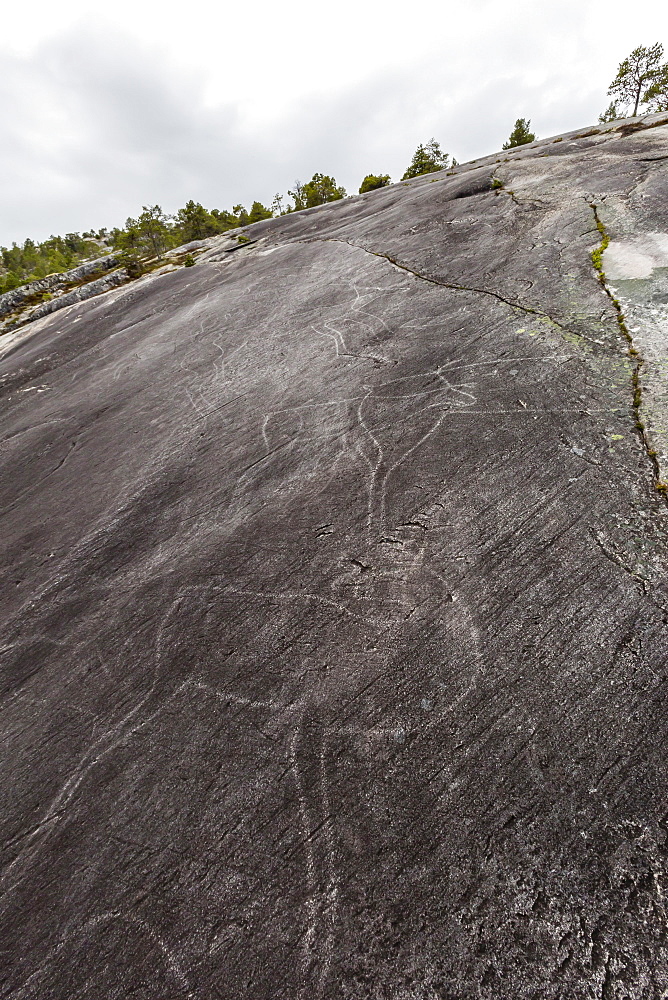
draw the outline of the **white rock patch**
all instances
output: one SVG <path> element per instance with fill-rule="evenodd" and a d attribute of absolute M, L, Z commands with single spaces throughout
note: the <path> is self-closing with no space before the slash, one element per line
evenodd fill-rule
<path fill-rule="evenodd" d="M 603 268 L 607 277 L 613 280 L 642 279 L 650 277 L 655 268 L 668 267 L 668 234 L 657 232 L 640 235 L 631 240 L 611 242 L 603 254 Z"/>

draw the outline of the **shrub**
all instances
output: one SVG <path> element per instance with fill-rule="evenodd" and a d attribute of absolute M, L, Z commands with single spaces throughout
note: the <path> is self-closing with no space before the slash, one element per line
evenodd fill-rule
<path fill-rule="evenodd" d="M 390 184 L 390 175 L 373 175 L 366 175 L 359 189 L 359 194 L 384 187 Z"/>

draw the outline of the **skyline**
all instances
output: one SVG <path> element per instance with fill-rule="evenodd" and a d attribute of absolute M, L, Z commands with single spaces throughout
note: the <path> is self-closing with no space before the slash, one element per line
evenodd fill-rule
<path fill-rule="evenodd" d="M 667 40 L 668 14 L 651 3 L 637 4 L 632 27 L 621 3 L 608 6 L 603 24 L 596 4 L 562 0 L 538 11 L 525 1 L 514 4 L 512 16 L 488 0 L 474 0 L 464 11 L 428 0 L 417 15 L 361 10 L 347 0 L 334 11 L 313 11 L 301 0 L 277 11 L 266 3 L 249 10 L 221 9 L 200 1 L 173 16 L 152 1 L 132 4 L 118 0 L 113 19 L 89 12 L 82 0 L 69 0 L 57 12 L 40 0 L 29 12 L 11 11 L 1 43 L 0 118 L 5 141 L 0 152 L 0 244 L 123 224 L 145 204 L 159 204 L 171 214 L 191 198 L 210 208 L 226 209 L 258 199 L 265 204 L 317 171 L 330 174 L 353 195 L 366 173 L 388 173 L 398 181 L 419 142 L 435 137 L 446 152 L 463 162 L 500 150 L 518 117 L 528 118 L 540 138 L 594 124 L 609 101 L 606 92 L 620 62 L 635 45 Z"/>

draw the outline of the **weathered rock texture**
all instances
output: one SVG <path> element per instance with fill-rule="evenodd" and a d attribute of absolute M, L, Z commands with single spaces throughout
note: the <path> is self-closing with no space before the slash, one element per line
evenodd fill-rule
<path fill-rule="evenodd" d="M 230 239 L 207 242 L 195 267 L 147 278 L 39 320 L 13 335 L 3 361 L 3 760 L 2 997 L 25 1000 L 220 998 L 226 1000 L 615 1000 L 666 996 L 668 590 L 665 475 L 668 125 L 656 118 L 546 142 L 251 228 L 254 243 L 229 254 Z M 600 281 L 590 255 L 603 241 L 595 216 L 610 240 Z"/>
<path fill-rule="evenodd" d="M 119 259 L 117 255 L 112 255 L 85 262 L 77 267 L 62 273 L 55 273 L 16 288 L 0 295 L 0 318 L 22 309 L 28 304 L 32 304 L 46 295 L 60 294 L 75 284 L 79 285 L 89 281 L 97 274 L 101 275 L 113 268 L 119 267 Z"/>
<path fill-rule="evenodd" d="M 0 343 L 6 344 L 6 335 L 20 327 L 73 304 L 94 297 L 133 280 L 118 254 L 110 254 L 105 257 L 86 262 L 71 270 L 50 275 L 0 295 Z M 195 241 L 169 251 L 162 257 L 144 261 L 143 266 L 152 272 L 165 273 L 181 262 L 190 248 L 197 249 L 203 245 L 203 241 Z M 236 237 L 227 237 L 237 244 Z"/>

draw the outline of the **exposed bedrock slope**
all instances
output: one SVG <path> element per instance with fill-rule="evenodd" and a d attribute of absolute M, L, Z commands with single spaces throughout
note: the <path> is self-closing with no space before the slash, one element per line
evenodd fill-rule
<path fill-rule="evenodd" d="M 210 240 L 195 267 L 149 277 L 39 320 L 15 333 L 0 367 L 3 407 L 3 742 L 2 996 L 10 998 L 247 998 L 251 1000 L 491 1000 L 664 997 L 668 977 L 665 894 L 668 890 L 666 499 L 660 488 L 667 328 L 661 235 L 667 233 L 668 125 L 544 143 L 252 228 L 253 244 L 228 254 L 229 241 Z M 607 229 L 602 284 L 590 256 L 602 243 L 592 205 Z M 650 241 L 653 265 L 639 276 L 636 257 Z M 622 335 L 613 298 L 624 312 L 633 344 Z"/>

